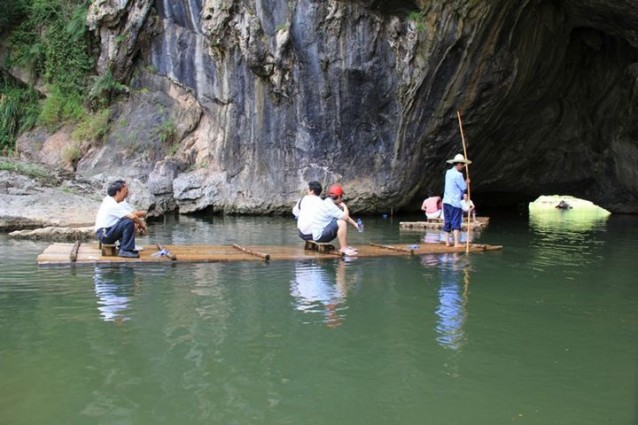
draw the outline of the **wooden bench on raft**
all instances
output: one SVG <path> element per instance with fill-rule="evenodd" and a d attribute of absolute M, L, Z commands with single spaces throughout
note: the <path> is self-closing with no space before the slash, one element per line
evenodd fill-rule
<path fill-rule="evenodd" d="M 99 242 L 99 248 L 101 251 L 102 256 L 117 256 L 118 254 L 118 249 L 116 245 L 117 244 L 105 244 L 100 241 Z"/>
<path fill-rule="evenodd" d="M 305 243 L 304 249 L 307 250 L 314 250 L 319 252 L 320 253 L 331 253 L 335 251 L 335 246 L 329 243 L 322 243 L 309 240 L 308 239 Z"/>

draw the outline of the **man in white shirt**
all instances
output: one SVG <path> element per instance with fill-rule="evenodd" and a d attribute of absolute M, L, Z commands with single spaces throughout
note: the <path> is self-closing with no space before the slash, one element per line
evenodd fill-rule
<path fill-rule="evenodd" d="M 139 252 L 135 250 L 135 231 L 137 226 L 141 232 L 146 232 L 146 226 L 142 220 L 123 203 L 129 193 L 127 184 L 122 180 L 117 180 L 109 185 L 106 196 L 103 201 L 98 211 L 96 218 L 95 229 L 98 240 L 105 244 L 113 244 L 119 240 L 120 244 L 119 256 L 127 258 L 139 258 Z"/>
<path fill-rule="evenodd" d="M 335 237 L 338 239 L 341 253 L 350 256 L 358 255 L 357 250 L 347 245 L 347 224 L 349 223 L 358 228 L 357 223 L 350 217 L 348 208 L 343 200 L 344 191 L 340 184 L 333 184 L 328 191 L 328 197 L 322 201 L 320 207 L 315 215 L 312 227 L 312 235 L 314 241 L 323 243 L 332 241 Z"/>
<path fill-rule="evenodd" d="M 301 198 L 294 206 L 292 211 L 297 220 L 298 233 L 301 239 L 306 240 L 312 240 L 312 225 L 315 215 L 320 208 L 322 201 L 319 195 L 322 193 L 322 187 L 320 183 L 316 181 L 311 181 L 308 185 L 307 195 Z"/>

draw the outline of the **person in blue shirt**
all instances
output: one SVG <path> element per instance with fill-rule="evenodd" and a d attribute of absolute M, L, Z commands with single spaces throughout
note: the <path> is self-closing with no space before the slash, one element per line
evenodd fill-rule
<path fill-rule="evenodd" d="M 443 230 L 445 234 L 445 238 L 446 246 L 450 246 L 450 232 L 453 233 L 454 246 L 457 247 L 461 246 L 459 242 L 459 234 L 461 227 L 463 214 L 461 206 L 461 201 L 469 183 L 470 179 L 464 177 L 462 171 L 467 164 L 471 164 L 471 161 L 465 159 L 462 154 L 458 154 L 452 159 L 446 162 L 453 165 L 446 173 L 443 202 L 444 224 Z"/>

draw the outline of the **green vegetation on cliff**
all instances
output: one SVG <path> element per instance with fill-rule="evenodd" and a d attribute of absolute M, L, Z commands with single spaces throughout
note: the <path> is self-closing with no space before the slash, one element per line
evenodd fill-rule
<path fill-rule="evenodd" d="M 90 35 L 86 27 L 86 16 L 89 2 L 85 0 L 5 0 L 0 8 L 0 31 L 9 29 L 7 40 L 7 57 L 5 63 L 0 65 L 4 69 L 19 69 L 29 76 L 29 84 L 45 85 L 47 96 L 40 107 L 37 101 L 37 95 L 31 87 L 0 77 L 0 150 L 13 150 L 15 138 L 23 131 L 38 123 L 50 129 L 54 129 L 64 122 L 81 120 L 85 114 L 83 103 L 88 92 L 89 78 L 95 64 L 94 53 Z"/>
<path fill-rule="evenodd" d="M 31 88 L 24 88 L 13 85 L 0 75 L 0 154 L 5 154 L 15 150 L 14 143 L 18 134 L 31 127 L 36 124 L 40 110 L 38 102 L 38 94 Z"/>
<path fill-rule="evenodd" d="M 27 4 L 28 13 L 22 21 L 11 33 L 9 40 L 9 65 L 15 65 L 28 69 L 34 78 L 42 78 L 45 83 L 57 87 L 66 94 L 85 94 L 88 76 L 95 64 L 90 47 L 90 39 L 85 25 L 88 2 L 80 0 L 24 0 Z"/>
<path fill-rule="evenodd" d="M 27 11 L 27 2 L 23 0 L 3 0 L 0 4 L 0 35 L 4 32 L 12 27 L 16 22 L 21 20 L 25 15 Z"/>

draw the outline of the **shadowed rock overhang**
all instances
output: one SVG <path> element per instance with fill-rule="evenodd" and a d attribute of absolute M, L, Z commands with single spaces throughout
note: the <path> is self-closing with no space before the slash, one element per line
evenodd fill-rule
<path fill-rule="evenodd" d="M 95 2 L 88 17 L 102 42 L 101 70 L 110 69 L 114 75 L 137 76 L 139 82 L 163 78 L 188 89 L 203 108 L 199 124 L 183 139 L 177 156 L 185 165 L 169 176 L 179 189 L 161 187 L 181 212 L 211 209 L 218 211 L 264 213 L 287 211 L 309 179 L 344 183 L 352 208 L 369 212 L 417 208 L 424 195 L 441 192 L 446 160 L 462 150 L 456 111 L 461 111 L 471 160 L 472 195 L 486 204 L 511 204 L 547 193 L 563 193 L 585 198 L 613 211 L 638 212 L 638 121 L 636 117 L 638 74 L 638 1 L 435 1 L 231 1 L 134 1 L 127 2 L 128 19 L 120 17 L 117 26 Z M 135 31 L 125 48 L 113 44 L 126 31 Z M 156 163 L 149 179 L 168 180 Z"/>

